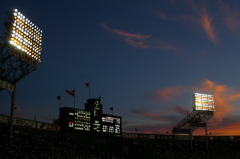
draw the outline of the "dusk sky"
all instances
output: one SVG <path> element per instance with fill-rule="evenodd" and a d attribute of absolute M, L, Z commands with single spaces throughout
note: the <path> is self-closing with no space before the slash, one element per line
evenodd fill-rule
<path fill-rule="evenodd" d="M 40 28 L 43 32 L 42 51 L 41 58 L 42 62 L 38 64 L 38 69 L 21 80 L 17 85 L 16 105 L 17 109 L 15 115 L 23 118 L 34 119 L 35 114 L 38 121 L 51 122 L 58 117 L 59 102 L 56 97 L 61 96 L 61 107 L 73 107 L 73 97 L 64 91 L 76 89 L 76 108 L 84 109 L 84 104 L 88 98 L 88 90 L 84 82 L 91 82 L 91 98 L 97 98 L 101 96 L 104 113 L 113 114 L 108 108 L 113 107 L 115 115 L 122 116 L 124 132 L 134 132 L 136 127 L 140 133 L 159 133 L 164 134 L 184 118 L 188 113 L 192 111 L 193 101 L 192 95 L 196 92 L 214 94 L 215 98 L 215 111 L 214 116 L 209 122 L 208 128 L 212 135 L 240 135 L 240 74 L 238 70 L 240 66 L 240 0 L 217 0 L 211 1 L 201 0 L 95 0 L 4 0 L 0 6 L 0 32 L 3 36 L 6 13 L 16 8 Z M 9 114 L 10 106 L 10 95 L 5 91 L 0 91 L 0 114 Z"/>

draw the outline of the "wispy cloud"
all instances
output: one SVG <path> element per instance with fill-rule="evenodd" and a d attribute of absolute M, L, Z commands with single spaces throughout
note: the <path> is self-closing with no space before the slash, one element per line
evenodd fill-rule
<path fill-rule="evenodd" d="M 132 112 L 137 115 L 138 115 L 142 118 L 143 117 L 145 121 L 144 123 L 135 122 L 134 124 L 129 124 L 133 122 L 129 122 L 126 126 L 125 124 L 124 130 L 129 131 L 133 131 L 136 127 L 140 133 L 164 133 L 167 131 L 170 133 L 174 123 L 179 120 L 181 119 L 168 113 L 172 112 L 170 111 L 165 111 L 167 112 L 160 111 L 162 112 L 153 111 L 155 112 L 150 112 L 149 106 L 148 108 L 142 109 L 141 108 L 137 109 L 132 109 L 131 112 Z"/>
<path fill-rule="evenodd" d="M 165 101 L 173 99 L 173 97 L 177 96 L 181 94 L 185 91 L 186 91 L 187 88 L 183 86 L 178 86 L 174 87 L 169 87 L 161 89 L 154 91 L 153 92 L 148 94 L 147 97 L 148 99 L 161 100 Z"/>
<path fill-rule="evenodd" d="M 200 23 L 202 26 L 202 27 L 209 38 L 214 44 L 217 44 L 217 41 L 213 25 L 213 17 L 210 17 L 206 10 L 205 10 L 201 13 L 200 18 Z"/>
<path fill-rule="evenodd" d="M 223 0 L 219 0 L 218 2 L 220 9 L 221 13 L 223 13 L 224 22 L 227 27 L 230 31 L 234 31 L 235 32 L 240 30 L 240 14 L 239 10 L 235 10 L 228 5 L 228 4 L 223 2 Z"/>
<path fill-rule="evenodd" d="M 197 6 L 193 0 L 188 0 L 189 4 L 193 10 L 194 10 L 196 14 L 197 12 L 197 17 L 192 19 L 196 19 L 197 21 L 203 29 L 203 30 L 209 39 L 215 44 L 219 43 L 218 42 L 217 37 L 216 39 L 215 29 L 213 25 L 213 19 L 214 17 L 210 15 L 205 4 L 202 1 L 201 6 Z"/>
<path fill-rule="evenodd" d="M 122 40 L 131 46 L 137 48 L 147 49 L 150 48 L 160 49 L 169 50 L 179 50 L 176 47 L 161 40 L 154 39 L 150 36 L 149 35 L 145 35 L 133 33 L 128 33 L 118 29 L 114 29 L 110 27 L 103 23 L 101 23 L 101 26 L 108 31 L 109 31 L 114 34 L 119 36 Z"/>
<path fill-rule="evenodd" d="M 190 112 L 190 111 L 186 109 L 182 106 L 181 105 L 177 105 L 172 109 L 175 111 L 180 113 L 184 115 L 188 115 Z"/>
<path fill-rule="evenodd" d="M 153 113 L 137 110 L 135 109 L 131 111 L 134 113 L 140 115 L 152 120 L 161 121 L 166 121 L 166 119 L 160 117 L 161 114 L 159 113 Z"/>
<path fill-rule="evenodd" d="M 154 12 L 159 18 L 163 20 L 174 21 L 178 21 L 179 19 L 179 17 L 177 17 L 171 16 L 167 14 L 160 10 L 154 10 Z"/>
<path fill-rule="evenodd" d="M 206 6 L 202 4 L 201 6 L 196 6 L 195 2 L 193 0 L 189 0 L 187 1 L 190 7 L 196 14 L 197 15 L 186 13 L 187 14 L 183 13 L 181 14 L 183 15 L 171 16 L 161 11 L 154 11 L 158 16 L 158 17 L 162 19 L 162 20 L 175 21 L 183 23 L 187 23 L 191 22 L 196 23 L 202 28 L 206 35 L 215 45 L 218 44 L 218 40 L 216 37 L 215 29 L 213 24 L 214 16 L 211 16 L 207 10 Z"/>
<path fill-rule="evenodd" d="M 121 37 L 121 39 L 130 45 L 137 48 L 150 48 L 150 47 L 147 43 L 146 45 L 146 40 L 150 38 L 150 36 L 138 34 L 127 33 L 122 31 L 118 29 L 115 29 L 111 28 L 105 24 L 102 23 L 101 26 L 108 31 L 109 31 Z"/>
<path fill-rule="evenodd" d="M 185 23 L 190 21 L 194 21 L 194 17 L 191 15 L 186 14 L 178 15 L 170 15 L 160 10 L 153 10 L 153 13 L 156 13 L 154 14 L 162 20 L 171 21 L 172 21 L 184 23 L 185 21 Z"/>

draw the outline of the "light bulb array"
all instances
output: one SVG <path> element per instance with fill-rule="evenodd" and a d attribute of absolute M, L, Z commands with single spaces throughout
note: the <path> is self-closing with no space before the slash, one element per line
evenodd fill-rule
<path fill-rule="evenodd" d="M 16 9 L 14 9 L 13 14 L 13 19 L 10 33 L 9 42 L 12 45 L 21 51 L 25 53 L 32 58 L 33 58 L 39 62 L 41 61 L 40 58 L 42 47 L 41 49 L 42 35 L 42 31 L 20 12 Z"/>

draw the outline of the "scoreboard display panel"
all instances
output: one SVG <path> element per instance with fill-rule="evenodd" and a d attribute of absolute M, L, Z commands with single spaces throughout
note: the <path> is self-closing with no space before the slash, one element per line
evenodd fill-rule
<path fill-rule="evenodd" d="M 122 129 L 121 124 L 121 117 L 107 114 L 103 114 L 102 117 L 102 132 L 104 133 L 115 134 L 115 136 L 121 136 Z"/>
<path fill-rule="evenodd" d="M 64 107 L 66 108 L 60 108 L 60 123 L 62 128 L 69 130 L 87 131 L 89 131 L 91 130 L 90 123 L 90 112 L 78 109 L 72 108 L 68 108 Z"/>
<path fill-rule="evenodd" d="M 195 93 L 194 96 L 194 110 L 205 111 L 215 111 L 214 106 L 214 96 L 210 94 Z"/>
<path fill-rule="evenodd" d="M 107 114 L 103 114 L 102 112 L 102 108 L 101 99 L 99 98 L 97 99 L 93 98 L 87 100 L 87 103 L 85 103 L 85 110 L 78 109 L 70 107 L 64 107 L 60 108 L 60 129 L 62 132 L 66 132 L 71 131 L 80 132 L 86 134 L 99 134 L 110 137 L 121 137 L 122 129 L 122 118 L 119 116 Z"/>

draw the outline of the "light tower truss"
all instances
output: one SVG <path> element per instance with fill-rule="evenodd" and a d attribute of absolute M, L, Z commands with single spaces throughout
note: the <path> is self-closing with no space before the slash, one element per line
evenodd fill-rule
<path fill-rule="evenodd" d="M 198 128 L 202 127 L 206 127 L 207 126 L 207 122 L 213 115 L 213 111 L 197 111 L 195 110 L 189 114 L 180 122 L 174 127 L 173 126 L 173 131 L 172 129 L 173 134 L 178 134 L 176 133 L 183 134 L 191 134 L 192 132 Z"/>
<path fill-rule="evenodd" d="M 28 63 L 18 57 L 13 54 L 17 52 L 13 49 L 7 48 L 7 47 L 3 45 L 1 46 L 0 47 L 0 78 L 2 81 L 6 81 L 14 85 L 14 84 L 18 82 L 27 75 L 32 72 L 36 70 L 36 65 Z"/>
<path fill-rule="evenodd" d="M 207 122 L 213 115 L 215 110 L 214 107 L 214 96 L 210 94 L 195 93 L 193 96 L 193 111 L 189 114 L 180 122 L 174 127 L 173 128 L 172 133 L 173 131 L 173 134 L 179 133 L 180 134 L 192 134 L 193 131 L 200 127 L 205 127 L 206 133 L 207 131 Z"/>
<path fill-rule="evenodd" d="M 42 61 L 40 57 L 42 48 L 41 46 L 42 38 L 42 31 L 26 17 L 20 12 L 16 8 L 12 11 L 7 13 L 5 24 L 5 28 L 6 30 L 3 35 L 0 39 L 0 91 L 5 89 L 9 92 L 11 97 L 10 120 L 10 140 L 12 144 L 13 120 L 14 110 L 15 106 L 16 90 L 16 83 L 29 74 L 37 69 L 37 64 Z"/>
<path fill-rule="evenodd" d="M 41 61 L 40 57 L 42 48 L 41 46 L 42 38 L 42 31 L 20 12 L 16 8 L 12 11 L 7 13 L 5 24 L 5 31 L 3 35 L 0 39 L 0 83 L 0 89 L 4 89 L 9 90 L 8 87 L 14 85 L 27 75 L 37 69 L 37 64 Z"/>

